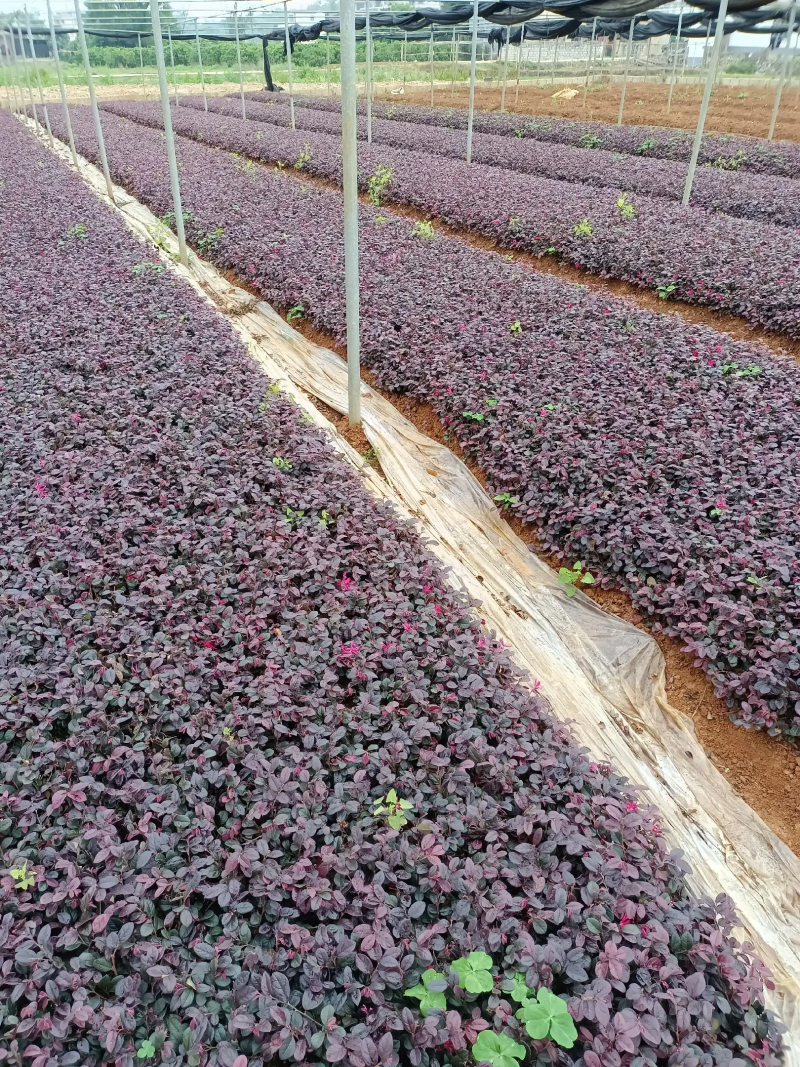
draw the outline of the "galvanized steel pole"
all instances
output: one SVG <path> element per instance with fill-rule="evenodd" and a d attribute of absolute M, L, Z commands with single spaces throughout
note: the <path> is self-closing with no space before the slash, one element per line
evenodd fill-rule
<path fill-rule="evenodd" d="M 782 95 L 787 79 L 791 50 L 791 39 L 794 27 L 797 7 L 796 2 L 790 9 L 785 52 L 779 82 L 777 87 L 773 110 L 767 139 L 771 141 L 774 136 Z"/>
<path fill-rule="evenodd" d="M 326 68 L 327 90 L 326 94 L 329 99 L 331 95 L 331 74 L 330 51 L 330 34 L 326 32 Z"/>
<path fill-rule="evenodd" d="M 26 25 L 31 54 L 37 85 L 40 104 L 44 114 L 45 122 L 51 149 L 54 149 L 54 141 L 47 108 L 44 101 L 41 78 L 38 66 L 36 65 L 35 48 L 31 29 L 30 18 L 26 5 L 24 10 L 26 21 Z"/>
<path fill-rule="evenodd" d="M 288 18 L 288 9 L 286 0 L 284 0 L 284 15 L 285 43 L 287 55 L 287 70 L 289 89 L 290 127 L 296 129 L 293 91 L 293 83 L 292 52 Z"/>
<path fill-rule="evenodd" d="M 432 27 L 430 32 L 429 53 L 430 75 L 430 98 L 431 106 L 434 107 L 434 32 Z"/>
<path fill-rule="evenodd" d="M 238 4 L 234 3 L 234 19 L 235 45 L 237 65 L 239 75 L 240 89 L 240 96 L 242 115 L 242 119 L 247 120 L 244 90 L 240 43 L 238 28 Z M 293 121 L 291 126 L 294 127 Z"/>
<path fill-rule="evenodd" d="M 76 148 L 69 110 L 66 96 L 65 87 L 55 32 L 50 0 L 47 0 L 47 9 L 51 40 L 51 47 L 55 62 L 60 94 L 73 164 L 77 167 L 78 163 Z"/>
<path fill-rule="evenodd" d="M 457 60 L 456 30 L 454 26 L 452 33 L 452 59 L 451 82 L 451 100 L 454 99 L 455 89 L 455 80 Z"/>
<path fill-rule="evenodd" d="M 466 162 L 471 164 L 473 132 L 476 64 L 478 33 L 478 22 L 479 0 L 473 0 L 472 32 L 471 45 L 469 102 L 467 136 L 466 155 Z"/>
<path fill-rule="evenodd" d="M 142 45 L 141 40 L 141 34 L 137 32 L 138 48 L 140 56 L 140 61 L 142 82 L 143 96 L 144 100 L 147 100 L 147 95 L 145 74 Z"/>
<path fill-rule="evenodd" d="M 20 52 L 20 59 L 30 104 L 33 114 L 34 121 L 37 126 L 41 126 L 33 95 L 32 88 L 25 56 L 25 50 L 24 41 L 21 28 L 18 20 L 15 20 L 19 40 Z"/>
<path fill-rule="evenodd" d="M 584 86 L 583 106 L 586 107 L 589 80 L 593 69 L 594 56 L 596 39 L 597 17 L 595 16 L 593 20 L 592 32 L 590 46 L 590 51 L 588 60 Z"/>
<path fill-rule="evenodd" d="M 173 209 L 181 263 L 188 266 L 188 257 L 186 245 L 179 176 L 171 117 L 169 92 L 164 54 L 163 42 L 158 0 L 150 0 L 150 7 L 163 120 L 168 162 Z"/>
<path fill-rule="evenodd" d="M 371 16 L 369 0 L 365 0 L 365 86 L 366 108 L 366 121 L 367 143 L 372 143 L 372 51 Z"/>
<path fill-rule="evenodd" d="M 519 98 L 520 79 L 522 56 L 522 52 L 525 30 L 525 26 L 524 23 L 521 27 L 521 35 L 517 62 L 516 75 L 515 106 L 518 106 Z"/>
<path fill-rule="evenodd" d="M 4 72 L 7 68 L 9 71 L 8 79 L 4 79 L 4 85 L 8 111 L 15 112 L 15 107 L 12 103 L 12 98 L 10 88 L 11 83 L 10 66 L 6 61 L 2 53 L 0 53 L 0 67 Z M 5 41 L 5 31 L 0 31 L 0 42 L 3 47 L 3 54 L 7 47 Z"/>
<path fill-rule="evenodd" d="M 204 73 L 201 50 L 201 44 L 199 34 L 196 28 L 196 42 L 197 46 L 199 70 L 201 81 L 201 90 L 203 98 L 204 109 L 207 113 L 208 110 Z"/>
<path fill-rule="evenodd" d="M 631 18 L 629 34 L 627 44 L 621 96 L 617 125 L 621 125 L 622 123 L 627 83 L 635 21 L 635 17 Z"/>
<path fill-rule="evenodd" d="M 171 29 L 168 22 L 167 32 L 170 54 L 172 77 L 174 93 L 174 101 L 176 108 L 178 105 L 178 89 L 174 58 L 173 42 L 171 36 Z"/>
<path fill-rule="evenodd" d="M 86 39 L 80 7 L 80 0 L 74 0 L 74 7 L 80 45 L 89 94 L 98 149 L 109 198 L 114 202 L 113 186 L 111 181 L 101 122 L 93 82 Z"/>
<path fill-rule="evenodd" d="M 701 147 L 705 123 L 711 94 L 715 79 L 725 31 L 724 25 L 728 6 L 728 0 L 720 0 L 717 22 L 709 68 L 693 143 L 692 152 L 683 193 L 682 202 L 683 206 L 687 206 L 690 201 L 695 173 Z"/>
<path fill-rule="evenodd" d="M 676 46 L 669 92 L 667 108 L 667 114 L 670 113 L 674 89 L 675 85 L 680 47 L 683 11 L 684 5 L 682 0 L 678 18 Z"/>
<path fill-rule="evenodd" d="M 348 415 L 350 426 L 359 425 L 361 421 L 360 335 L 358 184 L 357 137 L 357 92 L 355 14 L 355 0 L 340 0 L 341 94 L 345 280 L 348 378 Z"/>
<path fill-rule="evenodd" d="M 505 112 L 505 103 L 507 83 L 508 65 L 510 42 L 510 24 L 506 29 L 505 54 L 503 68 L 503 76 L 501 94 L 501 112 Z M 521 38 L 520 45 L 521 47 Z"/>

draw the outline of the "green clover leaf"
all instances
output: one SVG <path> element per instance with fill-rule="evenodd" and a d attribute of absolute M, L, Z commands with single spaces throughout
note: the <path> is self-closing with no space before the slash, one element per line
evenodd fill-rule
<path fill-rule="evenodd" d="M 535 999 L 528 1000 L 516 1013 L 516 1017 L 522 1020 L 530 1037 L 535 1040 L 542 1040 L 549 1037 L 561 1047 L 571 1048 L 577 1038 L 577 1031 L 566 1004 L 562 999 L 553 994 L 551 990 L 542 987 L 538 991 Z"/>
<path fill-rule="evenodd" d="M 492 959 L 487 953 L 478 951 L 470 953 L 468 957 L 455 960 L 451 965 L 451 969 L 457 973 L 460 986 L 469 993 L 491 992 L 494 985 L 494 980 L 491 973 Z"/>
<path fill-rule="evenodd" d="M 514 1041 L 505 1034 L 499 1034 L 489 1030 L 484 1030 L 479 1035 L 477 1040 L 472 1047 L 472 1054 L 476 1062 L 489 1062 L 495 1067 L 519 1067 L 516 1061 L 521 1059 L 527 1054 L 524 1046 Z"/>
<path fill-rule="evenodd" d="M 441 1010 L 446 1010 L 446 999 L 444 991 L 446 987 L 446 975 L 429 968 L 422 975 L 419 984 L 404 992 L 404 996 L 419 998 L 420 1004 L 420 1009 L 423 1016 L 427 1016 L 430 1011 Z M 434 988 L 430 988 L 433 983 Z"/>
<path fill-rule="evenodd" d="M 156 1047 L 150 1039 L 144 1039 L 137 1051 L 137 1059 L 145 1059 L 150 1058 L 156 1054 Z"/>
<path fill-rule="evenodd" d="M 25 891 L 35 885 L 36 879 L 35 874 L 27 869 L 27 860 L 25 860 L 20 868 L 10 869 L 10 874 L 14 882 L 14 888 L 18 891 Z"/>
<path fill-rule="evenodd" d="M 525 976 L 522 972 L 516 972 L 513 978 L 513 985 L 511 989 L 506 988 L 506 992 L 508 992 L 511 999 L 520 1004 L 524 1004 L 534 994 L 532 989 L 526 985 Z"/>

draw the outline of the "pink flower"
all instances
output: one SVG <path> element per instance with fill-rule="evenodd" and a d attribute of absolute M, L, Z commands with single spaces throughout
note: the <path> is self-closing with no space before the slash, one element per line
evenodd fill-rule
<path fill-rule="evenodd" d="M 338 587 L 343 591 L 350 589 L 353 584 L 353 580 L 344 574 L 338 583 Z"/>
<path fill-rule="evenodd" d="M 360 650 L 360 646 L 354 642 L 342 644 L 339 654 L 340 658 L 353 658 Z"/>
<path fill-rule="evenodd" d="M 81 415 L 80 414 L 76 412 L 72 417 L 71 421 L 78 423 L 81 419 Z"/>
<path fill-rule="evenodd" d="M 625 804 L 625 810 L 629 812 L 638 812 L 638 803 L 631 801 Z"/>
<path fill-rule="evenodd" d="M 423 592 L 427 594 L 431 592 L 432 590 L 432 586 L 430 583 L 426 583 L 423 587 Z"/>
<path fill-rule="evenodd" d="M 435 605 L 435 611 L 437 615 L 441 615 L 442 613 L 442 609 L 440 605 Z"/>
<path fill-rule="evenodd" d="M 44 484 L 37 482 L 34 486 L 35 491 L 37 491 L 40 495 L 44 496 L 48 496 L 48 490 Z"/>

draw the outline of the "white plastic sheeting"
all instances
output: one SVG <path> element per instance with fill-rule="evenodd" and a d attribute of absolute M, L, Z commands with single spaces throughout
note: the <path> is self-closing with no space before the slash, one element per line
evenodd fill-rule
<path fill-rule="evenodd" d="M 480 615 L 511 646 L 517 665 L 540 684 L 557 717 L 570 723 L 575 738 L 642 788 L 658 809 L 669 846 L 682 849 L 693 871 L 688 881 L 695 892 L 715 896 L 724 892 L 734 899 L 747 938 L 773 973 L 777 990 L 766 999 L 788 1027 L 786 1064 L 800 1067 L 800 861 L 734 791 L 705 755 L 689 722 L 668 703 L 664 687 L 664 661 L 652 637 L 602 610 L 581 592 L 568 599 L 555 574 L 513 533 L 468 469 L 448 449 L 424 436 L 377 392 L 362 384 L 363 430 L 377 451 L 385 480 L 366 464 L 308 398 L 312 395 L 342 414 L 347 412 L 347 368 L 339 355 L 315 345 L 290 328 L 272 308 L 225 280 L 213 267 L 190 252 L 187 269 L 178 264 L 176 237 L 149 210 L 115 187 L 116 207 L 135 234 L 158 246 L 165 261 L 225 315 L 269 377 L 277 381 L 327 434 L 332 448 L 361 473 L 368 491 L 392 501 L 401 512 L 414 518 L 430 548 L 450 571 L 450 581 L 481 603 Z M 78 168 L 86 183 L 108 204 L 102 173 L 83 159 Z M 70 166 L 68 149 L 57 145 L 56 152 Z"/>

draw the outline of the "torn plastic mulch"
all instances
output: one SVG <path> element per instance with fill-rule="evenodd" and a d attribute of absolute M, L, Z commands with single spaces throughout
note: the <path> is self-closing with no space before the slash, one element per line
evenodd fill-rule
<path fill-rule="evenodd" d="M 772 972 L 777 989 L 766 1000 L 786 1025 L 786 1064 L 800 1067 L 800 860 L 738 795 L 707 758 L 689 722 L 668 703 L 664 686 L 664 661 L 653 638 L 601 609 L 580 592 L 568 598 L 554 573 L 512 532 L 469 470 L 447 448 L 424 436 L 385 399 L 362 383 L 363 430 L 378 454 L 385 481 L 362 459 L 309 400 L 310 394 L 340 413 L 347 412 L 347 368 L 342 358 L 297 334 L 270 306 L 224 279 L 215 268 L 190 252 L 188 269 L 177 262 L 177 239 L 151 212 L 115 186 L 116 206 L 132 231 L 159 248 L 164 259 L 231 322 L 267 375 L 279 383 L 327 434 L 334 450 L 360 471 L 370 492 L 388 499 L 419 524 L 429 546 L 449 570 L 451 581 L 481 603 L 481 617 L 511 646 L 517 664 L 540 684 L 557 717 L 570 723 L 575 738 L 641 788 L 659 809 L 666 840 L 683 852 L 693 871 L 688 881 L 694 892 L 714 897 L 724 892 L 734 900 L 746 936 Z M 101 199 L 109 203 L 101 171 L 80 159 L 79 173 Z M 58 144 L 55 150 L 70 167 L 69 150 Z"/>

